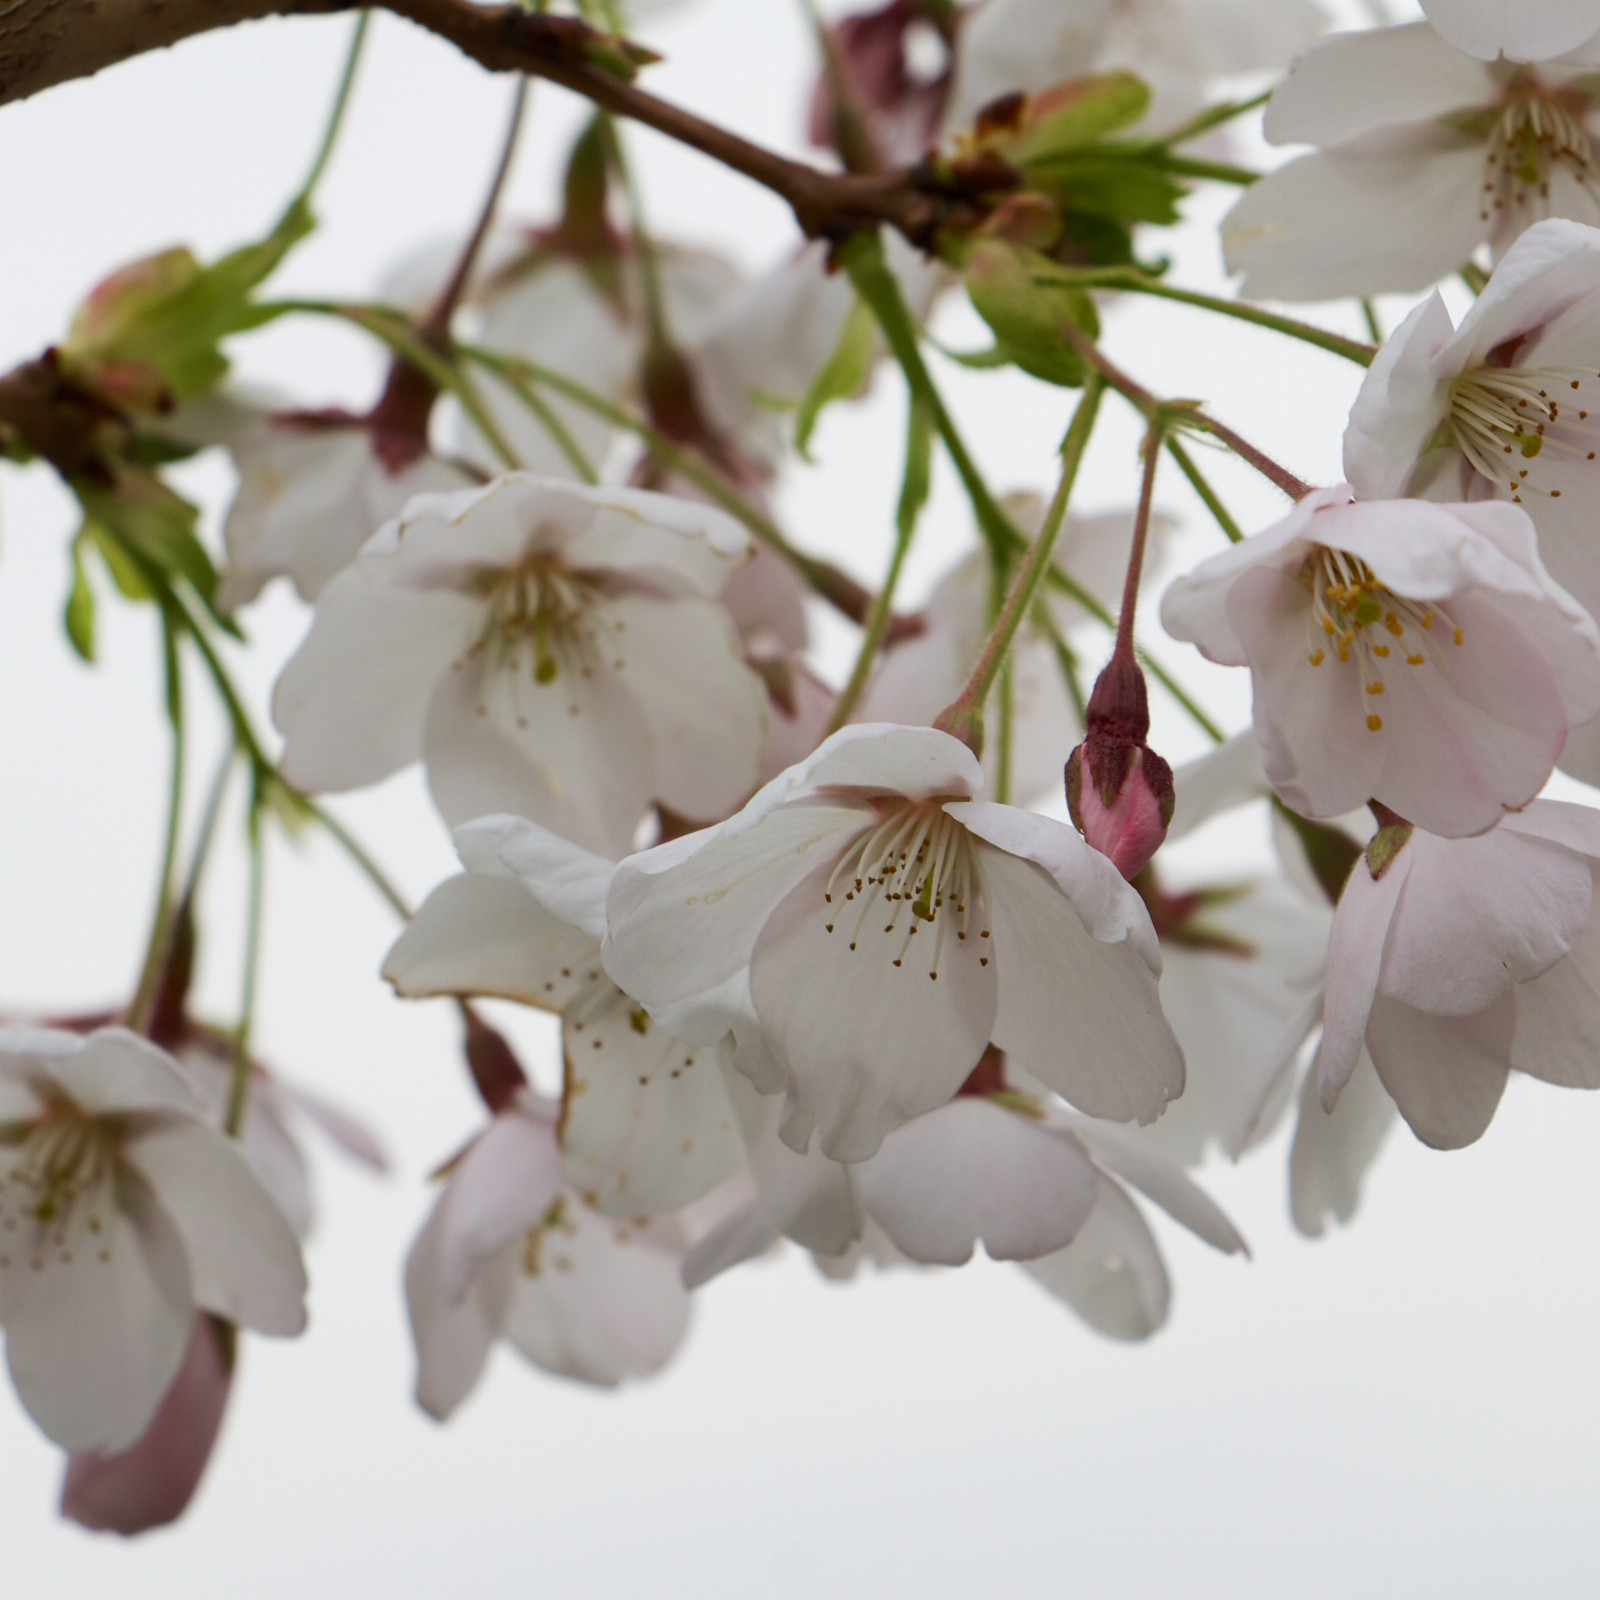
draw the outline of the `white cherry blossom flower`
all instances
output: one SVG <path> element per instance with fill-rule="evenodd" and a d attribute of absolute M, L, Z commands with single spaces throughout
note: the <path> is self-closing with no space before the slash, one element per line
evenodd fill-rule
<path fill-rule="evenodd" d="M 1596 166 L 1594 84 L 1585 67 L 1549 62 L 1535 69 L 1475 60 L 1422 24 L 1336 36 L 1315 45 L 1298 59 L 1266 110 L 1265 132 L 1275 144 L 1313 144 L 1317 150 L 1278 169 L 1248 189 L 1222 224 L 1229 269 L 1245 272 L 1244 293 L 1294 301 L 1421 290 L 1454 272 L 1485 243 L 1498 260 L 1526 228 L 1550 216 L 1600 222 L 1600 169 Z"/>
<path fill-rule="evenodd" d="M 842 730 L 770 784 L 729 821 L 625 860 L 611 883 L 603 959 L 617 984 L 682 1033 L 695 1036 L 695 1007 L 705 1005 L 705 1032 L 717 1037 L 730 1023 L 717 997 L 747 989 L 772 1065 L 757 1087 L 788 1091 L 784 1140 L 803 1152 L 815 1131 L 832 1159 L 864 1161 L 897 1124 L 949 1102 L 991 1041 L 1076 1106 L 1110 1118 L 1152 1120 L 1182 1088 L 1183 1061 L 1155 999 L 1160 959 L 1147 913 L 1113 867 L 1065 824 L 972 798 L 982 787 L 981 767 L 964 744 L 936 730 L 867 724 Z"/>
<path fill-rule="evenodd" d="M 1538 531 L 1540 555 L 1552 576 L 1593 614 L 1600 615 L 1600 563 L 1593 506 L 1600 468 L 1600 229 L 1552 220 L 1529 230 L 1509 253 L 1457 329 L 1437 294 L 1415 310 L 1381 349 L 1353 408 L 1345 441 L 1346 471 L 1363 497 L 1411 494 L 1435 500 L 1509 500 L 1524 507 Z M 1562 768 L 1589 782 L 1600 780 L 1600 728 L 1577 732 L 1563 755 Z"/>
<path fill-rule="evenodd" d="M 231 445 L 240 481 L 223 530 L 229 561 L 219 589 L 219 604 L 230 610 L 255 598 L 274 576 L 288 576 L 303 599 L 314 602 L 330 580 L 351 562 L 367 539 L 418 494 L 458 490 L 471 486 L 469 474 L 431 454 L 385 448 L 385 439 L 361 419 L 287 415 L 265 418 Z"/>
<path fill-rule="evenodd" d="M 1569 729 L 1600 713 L 1600 633 L 1586 611 L 1550 579 L 1539 559 L 1532 523 L 1519 507 L 1484 503 L 1440 505 L 1418 500 L 1357 501 L 1342 487 L 1311 493 L 1280 523 L 1206 562 L 1168 589 L 1161 606 L 1164 626 L 1214 662 L 1251 667 L 1256 738 L 1267 777 L 1292 809 L 1312 818 L 1338 817 L 1375 798 L 1429 831 L 1454 836 L 1481 832 L 1540 792 L 1562 752 Z"/>
<path fill-rule="evenodd" d="M 421 756 L 439 810 L 453 823 L 496 812 L 524 814 L 591 848 L 620 855 L 653 799 L 688 819 L 718 816 L 739 803 L 754 787 L 765 733 L 765 694 L 715 596 L 751 547 L 738 525 L 711 508 L 641 491 L 594 489 L 510 473 L 477 492 L 420 499 L 378 534 L 320 598 L 310 633 L 279 679 L 272 705 L 286 742 L 282 768 L 290 781 L 310 792 L 372 784 Z"/>
<path fill-rule="evenodd" d="M 504 1337 L 532 1363 L 560 1375 L 605 1387 L 657 1371 L 673 1355 L 687 1326 L 688 1297 L 679 1276 L 684 1234 L 672 1219 L 625 1221 L 603 1217 L 567 1185 L 555 1126 L 559 1107 L 524 1089 L 455 1162 L 405 1267 L 407 1301 L 418 1355 L 417 1400 L 435 1418 L 447 1418 L 475 1387 L 495 1340 Z"/>
<path fill-rule="evenodd" d="M 1135 70 L 1150 86 L 1154 97 L 1145 123 L 1161 131 L 1201 109 L 1213 80 L 1231 74 L 1280 69 L 1295 50 L 1310 42 L 1327 24 L 1311 0 L 988 0 L 967 17 L 958 38 L 956 79 L 945 121 L 946 129 L 965 128 L 988 102 L 1014 91 L 1034 93 L 1069 79 L 1120 68 Z"/>
<path fill-rule="evenodd" d="M 1476 839 L 1444 839 L 1398 827 L 1388 830 L 1398 844 L 1376 857 L 1379 872 L 1358 863 L 1335 914 L 1328 955 L 1323 1037 L 1317 1061 L 1322 1104 L 1332 1110 L 1350 1080 L 1364 1041 L 1384 1085 L 1419 1138 L 1438 1149 L 1460 1148 L 1483 1136 L 1513 1069 L 1567 1087 L 1600 1088 L 1600 920 L 1594 916 L 1594 882 L 1600 867 L 1600 811 L 1540 800 Z M 1368 859 L 1386 840 L 1381 832 Z"/>
<path fill-rule="evenodd" d="M 495 996 L 558 1012 L 562 1018 L 564 1089 L 559 1134 L 568 1185 L 606 1215 L 632 1219 L 672 1211 L 704 1195 L 734 1171 L 744 1154 L 723 1074 L 734 1053 L 731 1038 L 695 1046 L 674 1037 L 610 981 L 599 962 L 605 897 L 613 866 L 518 818 L 484 819 L 457 831 L 457 842 L 470 871 L 446 881 L 430 895 L 385 960 L 384 974 L 402 995 Z"/>
<path fill-rule="evenodd" d="M 305 1327 L 305 1276 L 295 1235 L 237 1147 L 206 1124 L 203 1107 L 171 1056 L 123 1028 L 104 1028 L 86 1037 L 50 1030 L 0 1029 L 0 1315 L 11 1374 L 23 1403 L 46 1434 L 71 1451 L 118 1455 L 143 1437 L 185 1359 L 197 1307 L 264 1334 L 294 1335 Z"/>
<path fill-rule="evenodd" d="M 1593 0 L 1422 0 L 1422 10 L 1436 31 L 1457 48 L 1489 62 L 1501 56 L 1513 62 L 1532 62 L 1579 53 L 1590 58 L 1600 27 L 1600 4 Z"/>

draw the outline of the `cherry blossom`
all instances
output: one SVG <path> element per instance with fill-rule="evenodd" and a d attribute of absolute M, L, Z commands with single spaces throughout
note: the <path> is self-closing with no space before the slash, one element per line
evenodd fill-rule
<path fill-rule="evenodd" d="M 1034 93 L 1066 80 L 1117 68 L 1133 68 L 1150 86 L 1154 95 L 1146 123 L 1163 132 L 1203 106 L 1211 82 L 1224 75 L 1281 68 L 1294 51 L 1314 39 L 1326 22 L 1311 0 L 988 0 L 967 17 L 959 37 L 955 83 L 945 121 L 949 130 L 968 126 L 987 103 L 1014 90 Z"/>
<path fill-rule="evenodd" d="M 1182 1058 L 1156 1003 L 1159 952 L 1144 908 L 1111 865 L 1065 824 L 972 798 L 982 787 L 981 767 L 964 744 L 936 730 L 870 724 L 843 729 L 765 788 L 731 820 L 621 862 L 608 897 L 604 963 L 619 987 L 686 1030 L 697 1001 L 745 983 L 774 1068 L 757 1087 L 788 1092 L 783 1138 L 801 1152 L 818 1132 L 824 1153 L 836 1160 L 864 1161 L 897 1124 L 950 1100 L 991 1041 L 1080 1108 L 1115 1119 L 1152 1120 L 1182 1088 Z M 726 1014 L 712 1004 L 713 1027 L 726 1028 Z"/>
<path fill-rule="evenodd" d="M 568 1185 L 605 1214 L 629 1219 L 675 1210 L 703 1195 L 732 1173 L 744 1155 L 723 1075 L 734 1051 L 731 1038 L 695 1046 L 674 1037 L 612 983 L 599 963 L 605 896 L 614 867 L 519 818 L 484 819 L 458 831 L 456 841 L 470 870 L 444 883 L 430 895 L 385 960 L 384 975 L 407 997 L 441 994 L 503 997 L 561 1014 L 565 1091 L 559 1133 Z"/>
<path fill-rule="evenodd" d="M 203 1108 L 174 1059 L 147 1041 L 118 1027 L 83 1036 L 49 1030 L 0 1029 L 0 1314 L 11 1375 L 25 1407 L 48 1435 L 71 1451 L 119 1456 L 144 1435 L 184 1361 L 197 1308 L 266 1334 L 295 1335 L 305 1327 L 305 1277 L 293 1231 L 237 1148 L 207 1125 Z"/>
<path fill-rule="evenodd" d="M 1600 614 L 1600 566 L 1596 565 L 1592 505 L 1600 440 L 1600 293 L 1600 230 L 1567 221 L 1549 221 L 1529 230 L 1507 255 L 1483 293 L 1455 328 L 1440 296 L 1433 296 L 1411 314 L 1380 351 L 1356 401 L 1345 440 L 1345 466 L 1358 493 L 1371 498 L 1410 493 L 1434 500 L 1509 500 L 1522 506 L 1538 530 L 1540 555 L 1552 576 L 1593 614 Z M 1576 733 L 1562 759 L 1563 768 L 1590 782 L 1600 778 L 1600 729 Z"/>
<path fill-rule="evenodd" d="M 1596 36 L 1600 34 L 1600 5 L 1591 0 L 1422 0 L 1422 9 L 1435 30 L 1457 48 L 1489 62 L 1501 56 L 1513 62 L 1529 62 L 1570 55 L 1589 45 L 1583 56 L 1590 56 Z"/>
<path fill-rule="evenodd" d="M 1334 918 L 1328 953 L 1323 1037 L 1317 1060 L 1322 1105 L 1331 1110 L 1349 1081 L 1364 1041 L 1385 1087 L 1420 1140 L 1439 1149 L 1460 1148 L 1483 1136 L 1513 1069 L 1568 1087 L 1600 1088 L 1600 1008 L 1600 924 L 1593 915 L 1593 887 L 1600 857 L 1600 814 L 1586 807 L 1539 800 L 1476 839 L 1441 839 L 1399 824 L 1382 830 L 1351 877 Z"/>
<path fill-rule="evenodd" d="M 1300 56 L 1268 106 L 1264 131 L 1274 144 L 1312 144 L 1317 150 L 1280 168 L 1247 190 L 1222 225 L 1229 269 L 1245 272 L 1245 294 L 1298 301 L 1422 289 L 1453 273 L 1485 243 L 1501 258 L 1525 229 L 1551 216 L 1600 221 L 1600 178 L 1592 145 L 1595 103 L 1585 67 L 1546 63 L 1536 70 L 1475 60 L 1422 24 L 1330 37 Z"/>
<path fill-rule="evenodd" d="M 688 1297 L 679 1278 L 684 1235 L 672 1219 L 621 1221 L 603 1217 L 567 1185 L 555 1126 L 559 1107 L 524 1089 L 455 1162 L 405 1265 L 406 1295 L 418 1356 L 417 1400 L 424 1410 L 443 1421 L 475 1387 L 495 1340 L 504 1336 L 533 1364 L 561 1375 L 605 1386 L 657 1371 L 674 1353 L 688 1324 Z"/>
<path fill-rule="evenodd" d="M 311 792 L 373 783 L 421 756 L 438 808 L 452 822 L 507 810 L 533 818 L 592 848 L 622 854 L 652 799 L 691 819 L 717 816 L 740 802 L 754 786 L 765 733 L 765 694 L 715 596 L 750 550 L 749 538 L 730 519 L 707 507 L 640 491 L 590 489 L 512 473 L 475 492 L 416 500 L 399 520 L 384 527 L 320 598 L 310 633 L 280 678 L 272 704 L 287 741 L 282 766 L 290 781 Z"/>
<path fill-rule="evenodd" d="M 1163 596 L 1162 621 L 1173 636 L 1194 642 L 1209 660 L 1251 667 L 1256 737 L 1266 775 L 1291 808 L 1311 818 L 1337 817 L 1374 798 L 1423 827 L 1449 836 L 1479 833 L 1538 794 L 1562 752 L 1568 730 L 1600 712 L 1600 634 L 1588 613 L 1550 579 L 1539 559 L 1532 523 L 1516 506 L 1481 503 L 1442 505 L 1413 500 L 1357 501 L 1344 486 L 1310 493 L 1282 522 L 1202 564 Z"/>

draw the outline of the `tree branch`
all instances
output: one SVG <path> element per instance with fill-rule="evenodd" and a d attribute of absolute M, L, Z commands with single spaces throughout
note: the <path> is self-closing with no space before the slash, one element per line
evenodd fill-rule
<path fill-rule="evenodd" d="M 889 223 L 917 245 L 929 245 L 941 222 L 965 201 L 919 186 L 915 172 L 835 174 L 784 157 L 649 93 L 593 59 L 586 47 L 598 36 L 576 19 L 527 13 L 513 5 L 483 6 L 468 0 L 384 0 L 380 7 L 438 35 L 492 72 L 524 72 L 568 88 L 602 109 L 654 128 L 758 182 L 788 202 L 805 234 L 839 240 L 868 222 Z M 354 8 L 344 0 L 0 0 L 0 106 L 202 32 L 272 15 L 326 14 Z"/>

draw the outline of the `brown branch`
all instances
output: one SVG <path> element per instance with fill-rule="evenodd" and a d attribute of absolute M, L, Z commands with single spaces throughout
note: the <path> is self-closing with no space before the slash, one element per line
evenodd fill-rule
<path fill-rule="evenodd" d="M 575 19 L 529 14 L 513 6 L 483 6 L 468 0 L 384 0 L 380 7 L 439 36 L 492 72 L 525 72 L 567 88 L 608 112 L 639 122 L 700 151 L 783 197 L 808 236 L 841 239 L 865 223 L 886 222 L 918 245 L 928 245 L 940 223 L 964 202 L 918 186 L 912 173 L 834 174 L 784 157 L 649 93 L 592 59 L 585 46 L 598 37 Z M 322 14 L 352 9 L 344 0 L 0 0 L 0 106 L 202 32 L 272 15 Z"/>

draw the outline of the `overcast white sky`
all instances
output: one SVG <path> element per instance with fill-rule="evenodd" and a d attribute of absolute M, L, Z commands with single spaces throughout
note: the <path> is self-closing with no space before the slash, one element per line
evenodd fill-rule
<path fill-rule="evenodd" d="M 1171 1326 L 1143 1348 L 1102 1342 L 1012 1267 L 882 1275 L 837 1288 L 792 1252 L 705 1290 L 686 1349 L 662 1378 L 627 1391 L 593 1394 L 500 1354 L 475 1398 L 443 1429 L 414 1409 L 399 1268 L 429 1198 L 424 1175 L 477 1124 L 446 1007 L 399 1005 L 375 976 L 394 930 L 384 910 L 329 850 L 273 852 L 260 1047 L 285 1072 L 364 1112 L 395 1153 L 395 1174 L 378 1183 L 317 1152 L 323 1220 L 311 1248 L 313 1330 L 297 1344 L 249 1340 L 218 1460 L 185 1524 L 127 1547 L 55 1520 L 59 1455 L 0 1389 L 0 1588 L 7 1594 L 272 1597 L 359 1592 L 395 1596 L 963 1597 L 1589 1596 L 1600 1564 L 1597 1524 L 1600 1101 L 1518 1079 L 1481 1145 L 1441 1157 L 1394 1133 L 1353 1228 L 1313 1244 L 1286 1221 L 1284 1140 L 1206 1178 L 1252 1240 L 1254 1263 L 1226 1260 L 1158 1221 L 1178 1291 Z M 345 45 L 348 18 L 263 23 L 190 43 L 1 112 L 0 360 L 9 366 L 60 335 L 77 300 L 112 266 L 182 239 L 206 256 L 259 233 L 300 179 Z M 5 471 L 0 586 L 0 1007 L 85 1008 L 123 997 L 139 957 L 159 835 L 165 751 L 150 617 L 106 609 L 101 665 L 86 671 L 59 639 L 70 509 L 46 471 Z M 283 274 L 286 289 L 360 296 L 401 251 L 469 220 L 502 125 L 508 88 L 402 22 L 380 18 L 345 141 L 318 203 L 326 225 Z M 1110 345 L 1154 389 L 1199 396 L 1309 479 L 1332 482 L 1356 369 L 1146 303 L 1115 313 Z M 701 0 L 652 30 L 669 56 L 651 86 L 773 144 L 796 150 L 810 56 L 793 0 Z M 886 374 L 869 402 L 829 417 L 782 503 L 796 538 L 874 579 L 886 552 L 903 402 Z M 636 144 L 657 228 L 761 266 L 791 246 L 793 227 L 776 201 L 691 154 L 642 136 Z M 940 369 L 997 486 L 1045 486 L 1068 399 L 1022 378 Z M 368 402 L 379 368 L 362 344 L 321 327 L 280 329 L 240 347 L 240 373 L 279 385 L 303 405 Z M 412 773 L 339 807 L 414 896 L 451 871 L 454 856 Z M 538 85 L 509 209 L 546 217 L 575 103 Z M 233 852 L 211 886 L 201 995 L 222 1016 L 236 997 L 241 866 Z M 945 473 L 908 582 L 921 594 L 971 535 L 961 499 Z M 1135 429 L 1113 412 L 1084 479 L 1085 506 L 1129 499 Z M 304 627 L 304 609 L 277 593 L 252 615 L 257 699 Z M 1184 282 L 1221 283 L 1209 199 L 1177 253 Z M 1190 866 L 1214 874 L 1260 857 L 1259 841 L 1239 827 L 1199 841 Z M 1244 682 L 1194 668 L 1196 690 L 1236 727 L 1248 713 Z M 1274 494 L 1221 471 L 1250 527 L 1275 514 Z M 229 479 L 203 462 L 185 480 L 216 512 Z M 951 308 L 940 333 L 968 349 L 982 341 L 971 315 Z M 1190 731 L 1167 719 L 1157 729 L 1169 755 L 1195 753 Z M 549 1030 L 520 1032 L 549 1070 Z M 1192 515 L 1194 557 L 1216 538 Z"/>

